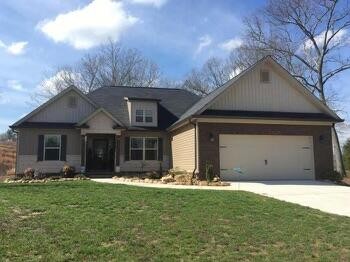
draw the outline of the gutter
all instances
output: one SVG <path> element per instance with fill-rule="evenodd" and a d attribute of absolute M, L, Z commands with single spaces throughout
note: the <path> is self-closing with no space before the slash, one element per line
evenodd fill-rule
<path fill-rule="evenodd" d="M 195 153 L 195 158 L 194 169 L 192 173 L 192 178 L 196 177 L 195 176 L 196 171 L 198 167 L 197 166 L 197 123 L 192 121 L 192 120 L 193 119 L 189 120 L 189 123 L 193 125 L 195 130 L 194 129 L 195 133 L 194 137 Z"/>

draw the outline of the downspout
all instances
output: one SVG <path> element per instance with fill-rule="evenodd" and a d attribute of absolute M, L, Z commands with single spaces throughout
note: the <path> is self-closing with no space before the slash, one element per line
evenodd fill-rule
<path fill-rule="evenodd" d="M 197 169 L 197 123 L 193 122 L 191 121 L 193 120 L 188 121 L 194 126 L 194 131 L 195 133 L 194 138 L 194 142 L 195 158 L 194 169 L 192 173 L 192 179 L 195 178 L 196 173 Z"/>

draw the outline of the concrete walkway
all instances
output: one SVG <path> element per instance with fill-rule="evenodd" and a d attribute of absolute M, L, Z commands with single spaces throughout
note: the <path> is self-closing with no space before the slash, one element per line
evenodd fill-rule
<path fill-rule="evenodd" d="M 331 183 L 315 181 L 270 181 L 248 182 L 231 182 L 231 186 L 220 186 L 222 187 L 204 186 L 178 185 L 158 184 L 126 182 L 110 179 L 92 179 L 93 181 L 106 183 L 123 184 L 145 187 L 162 188 L 185 189 L 230 190 L 240 190 L 247 191 L 285 201 L 320 210 L 326 212 L 350 217 L 350 187 L 340 186 Z"/>

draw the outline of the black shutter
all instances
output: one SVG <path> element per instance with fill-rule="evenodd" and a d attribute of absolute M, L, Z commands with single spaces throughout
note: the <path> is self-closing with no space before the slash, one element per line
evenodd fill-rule
<path fill-rule="evenodd" d="M 158 160 L 161 161 L 163 160 L 163 140 L 162 138 L 158 138 Z"/>
<path fill-rule="evenodd" d="M 130 147 L 130 137 L 125 137 L 124 144 L 124 159 L 125 161 L 129 161 L 130 159 L 129 151 Z"/>
<path fill-rule="evenodd" d="M 38 141 L 37 156 L 37 161 L 43 161 L 44 151 L 44 135 L 39 135 L 38 137 Z"/>
<path fill-rule="evenodd" d="M 65 135 L 61 135 L 61 151 L 60 160 L 62 161 L 66 161 L 66 152 L 67 140 L 67 136 Z"/>

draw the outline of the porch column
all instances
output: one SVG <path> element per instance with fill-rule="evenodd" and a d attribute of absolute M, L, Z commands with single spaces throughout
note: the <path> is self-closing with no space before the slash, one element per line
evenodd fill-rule
<path fill-rule="evenodd" d="M 86 172 L 86 157 L 87 141 L 87 135 L 82 135 L 81 138 L 81 172 L 84 173 Z"/>
<path fill-rule="evenodd" d="M 121 133 L 119 130 L 115 136 L 115 172 L 119 173 L 120 171 L 120 141 Z"/>

